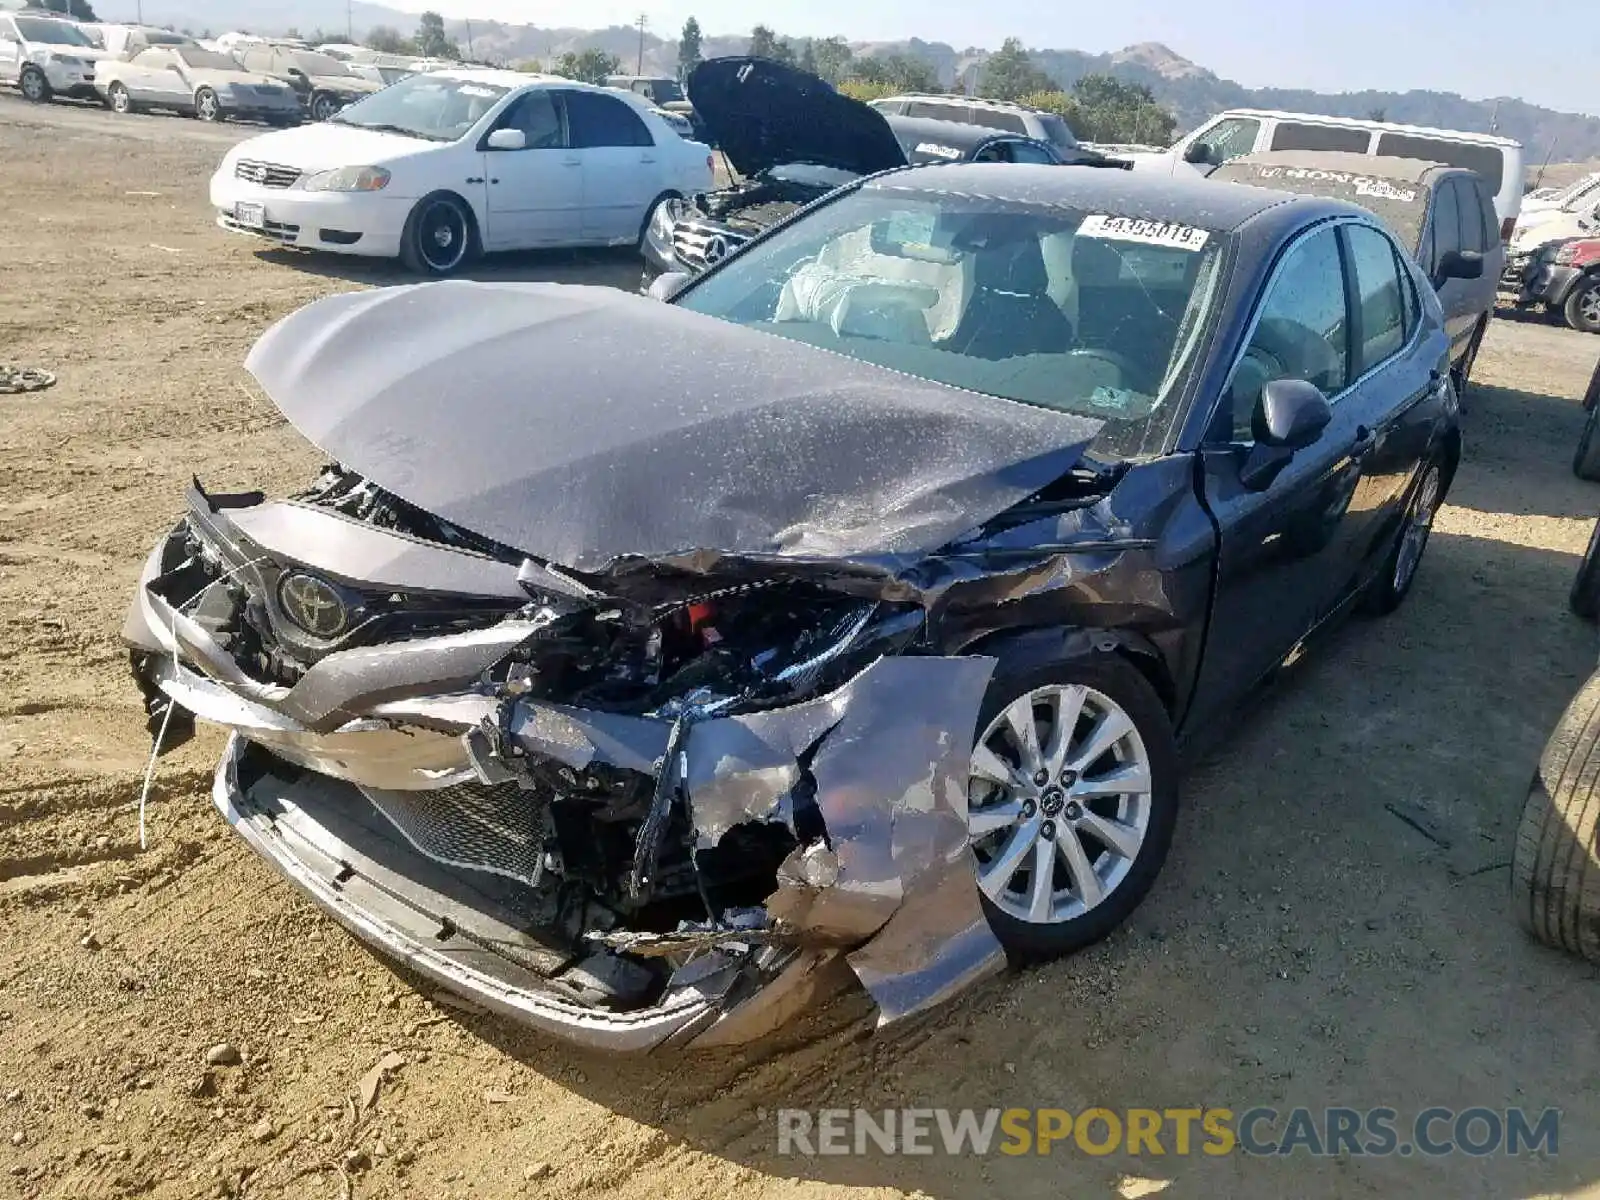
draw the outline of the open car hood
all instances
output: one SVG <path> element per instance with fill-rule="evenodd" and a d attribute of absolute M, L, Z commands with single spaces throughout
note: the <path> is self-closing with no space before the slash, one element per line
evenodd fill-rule
<path fill-rule="evenodd" d="M 691 72 L 686 83 L 690 99 L 711 138 L 739 173 L 748 176 L 778 164 L 806 162 L 867 174 L 907 164 L 904 152 L 881 113 L 863 103 L 843 95 L 815 75 L 767 59 L 745 56 L 706 59 Z"/>
<path fill-rule="evenodd" d="M 633 557 L 682 560 L 703 554 L 806 560 L 922 558 L 1059 478 L 1076 464 L 1100 422 L 926 381 L 635 295 L 599 287 L 451 281 L 348 293 L 320 299 L 273 325 L 254 346 L 244 364 L 294 426 L 324 452 L 414 506 L 537 559 L 593 573 Z"/>

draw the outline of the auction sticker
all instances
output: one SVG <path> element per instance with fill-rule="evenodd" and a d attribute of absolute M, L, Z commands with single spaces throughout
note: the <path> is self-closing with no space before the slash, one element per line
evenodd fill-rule
<path fill-rule="evenodd" d="M 1086 216 L 1078 229 L 1078 236 L 1106 239 L 1195 251 L 1203 248 L 1210 236 L 1206 230 L 1177 223 L 1099 214 Z"/>

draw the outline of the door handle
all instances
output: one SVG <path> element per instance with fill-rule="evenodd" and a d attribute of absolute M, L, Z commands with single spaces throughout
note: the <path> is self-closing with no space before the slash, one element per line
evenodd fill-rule
<path fill-rule="evenodd" d="M 641 154 L 639 161 L 642 163 L 650 164 L 655 162 L 656 160 L 654 156 L 650 154 Z"/>
<path fill-rule="evenodd" d="M 1373 449 L 1377 441 L 1376 433 L 1364 425 L 1357 426 L 1356 437 L 1349 450 L 1348 457 L 1352 460 L 1358 459 L 1364 456 Z"/>
<path fill-rule="evenodd" d="M 563 160 L 562 165 L 570 167 L 580 166 L 582 160 L 577 157 L 571 157 Z"/>

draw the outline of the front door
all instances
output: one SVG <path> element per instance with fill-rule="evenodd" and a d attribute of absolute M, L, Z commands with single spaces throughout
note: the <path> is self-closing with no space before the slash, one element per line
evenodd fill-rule
<path fill-rule="evenodd" d="M 1440 280 L 1437 273 L 1439 264 L 1447 253 L 1467 249 L 1482 249 L 1481 231 L 1469 241 L 1463 234 L 1472 232 L 1467 222 L 1478 224 L 1480 219 L 1475 200 L 1469 196 L 1464 198 L 1473 201 L 1470 209 L 1464 206 L 1456 181 L 1447 177 L 1435 191 L 1429 234 L 1429 255 L 1424 261 L 1437 293 L 1451 342 L 1451 357 L 1453 361 L 1463 353 L 1479 311 L 1472 306 L 1475 296 L 1474 282 L 1455 278 Z"/>
<path fill-rule="evenodd" d="M 19 78 L 22 49 L 19 36 L 14 24 L 8 18 L 0 18 L 0 80 L 15 84 Z"/>
<path fill-rule="evenodd" d="M 564 92 L 571 144 L 582 161 L 584 242 L 633 244 L 639 238 L 651 205 L 662 190 L 662 165 L 648 127 L 626 101 L 594 91 L 574 90 Z"/>
<path fill-rule="evenodd" d="M 582 161 L 569 145 L 562 106 L 555 90 L 541 87 L 524 93 L 501 114 L 493 129 L 516 129 L 524 134 L 525 147 L 519 150 L 483 150 L 481 170 L 487 182 L 485 249 L 510 250 L 575 244 L 582 240 L 584 193 Z"/>
<path fill-rule="evenodd" d="M 1250 154 L 1254 149 L 1261 130 L 1261 122 L 1255 118 L 1232 117 L 1223 119 L 1193 135 L 1174 152 L 1176 159 L 1174 170 L 1180 175 L 1186 172 L 1207 175 L 1231 159 Z M 1187 161 L 1185 155 L 1191 147 L 1204 146 L 1204 159 L 1193 163 Z"/>
<path fill-rule="evenodd" d="M 1336 227 L 1325 226 L 1305 236 L 1288 251 L 1259 306 L 1256 326 L 1226 389 L 1202 455 L 1204 500 L 1221 528 L 1215 600 L 1194 702 L 1211 713 L 1228 705 L 1285 658 L 1316 625 L 1350 571 L 1347 521 L 1359 486 L 1366 431 L 1355 407 L 1344 403 L 1350 379 L 1350 332 L 1343 259 Z M 1314 444 L 1298 451 L 1266 488 L 1252 489 L 1243 483 L 1240 471 L 1253 444 L 1252 416 L 1264 384 L 1278 378 L 1303 378 L 1329 396 L 1334 418 Z"/>

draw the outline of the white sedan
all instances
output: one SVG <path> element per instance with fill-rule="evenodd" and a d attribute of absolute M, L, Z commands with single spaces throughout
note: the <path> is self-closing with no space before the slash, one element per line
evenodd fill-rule
<path fill-rule="evenodd" d="M 301 248 L 376 257 L 398 257 L 419 273 L 440 276 L 457 271 L 477 253 L 542 247 L 638 245 L 657 202 L 710 188 L 713 162 L 708 147 L 679 137 L 639 98 L 566 79 L 487 69 L 454 69 L 415 75 L 347 107 L 328 121 L 255 137 L 231 148 L 210 183 L 210 197 L 221 227 Z"/>

